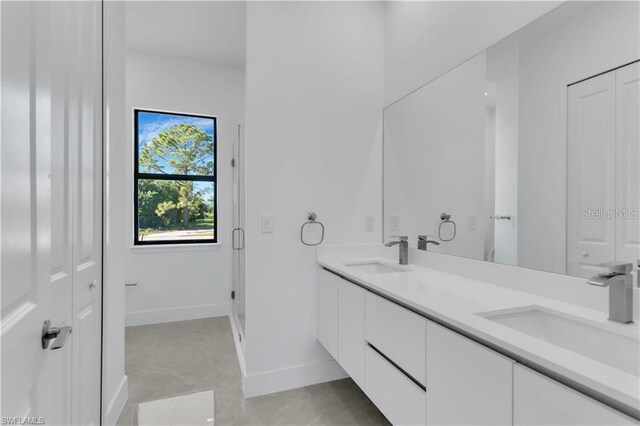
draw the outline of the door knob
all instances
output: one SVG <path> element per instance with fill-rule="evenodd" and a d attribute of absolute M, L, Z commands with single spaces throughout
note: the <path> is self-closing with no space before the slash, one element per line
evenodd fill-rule
<path fill-rule="evenodd" d="M 50 320 L 46 320 L 43 324 L 41 341 L 43 349 L 47 349 L 50 340 L 55 339 L 52 346 L 51 345 L 51 350 L 55 350 L 63 347 L 72 331 L 71 326 L 61 327 L 50 327 Z"/>
<path fill-rule="evenodd" d="M 89 284 L 89 288 L 92 289 L 93 289 L 97 286 L 96 285 L 95 281 L 93 281 Z"/>

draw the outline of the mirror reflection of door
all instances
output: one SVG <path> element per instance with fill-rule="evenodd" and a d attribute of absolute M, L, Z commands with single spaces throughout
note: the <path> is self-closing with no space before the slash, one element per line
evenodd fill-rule
<path fill-rule="evenodd" d="M 637 62 L 572 85 L 568 89 L 568 161 L 567 184 L 567 273 L 575 276 L 590 277 L 599 271 L 598 264 L 610 261 L 636 262 L 640 253 L 638 217 L 640 178 L 638 173 L 640 152 L 639 113 L 640 66 Z"/>

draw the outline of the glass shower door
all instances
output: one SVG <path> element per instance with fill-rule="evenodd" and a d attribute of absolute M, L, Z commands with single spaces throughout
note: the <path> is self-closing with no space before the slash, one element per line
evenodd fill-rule
<path fill-rule="evenodd" d="M 245 225 L 244 221 L 245 215 L 244 182 L 245 175 L 244 168 L 244 143 L 241 125 L 237 126 L 237 138 L 233 148 L 232 168 L 233 194 L 233 219 L 232 242 L 233 253 L 232 256 L 232 308 L 234 320 L 238 331 L 241 344 L 244 351 L 246 326 L 245 305 Z"/>

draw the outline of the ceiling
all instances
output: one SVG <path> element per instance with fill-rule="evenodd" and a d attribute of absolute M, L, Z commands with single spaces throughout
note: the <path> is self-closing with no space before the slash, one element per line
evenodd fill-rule
<path fill-rule="evenodd" d="M 209 61 L 229 66 L 244 67 L 245 56 L 246 2 L 225 1 L 127 1 L 126 6 L 126 41 L 128 50 L 199 60 Z"/>

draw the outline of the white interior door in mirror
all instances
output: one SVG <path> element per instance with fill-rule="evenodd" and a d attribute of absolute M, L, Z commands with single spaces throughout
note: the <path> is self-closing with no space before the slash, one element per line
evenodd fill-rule
<path fill-rule="evenodd" d="M 568 92 L 568 163 L 567 272 L 571 275 L 589 277 L 599 272 L 598 264 L 612 260 L 636 263 L 640 255 L 638 216 L 640 177 L 638 170 L 640 157 L 639 112 L 639 66 L 637 62 L 571 86 Z"/>
<path fill-rule="evenodd" d="M 638 216 L 640 205 L 640 111 L 640 63 L 635 63 L 616 70 L 616 207 L 618 211 L 616 219 L 616 260 L 635 263 L 640 259 L 640 221 Z"/>
<path fill-rule="evenodd" d="M 597 271 L 597 264 L 615 259 L 615 221 L 602 217 L 615 208 L 615 73 L 611 72 L 570 86 L 568 90 L 568 137 L 567 208 L 567 271 L 570 275 L 586 277 L 594 275 Z"/>

